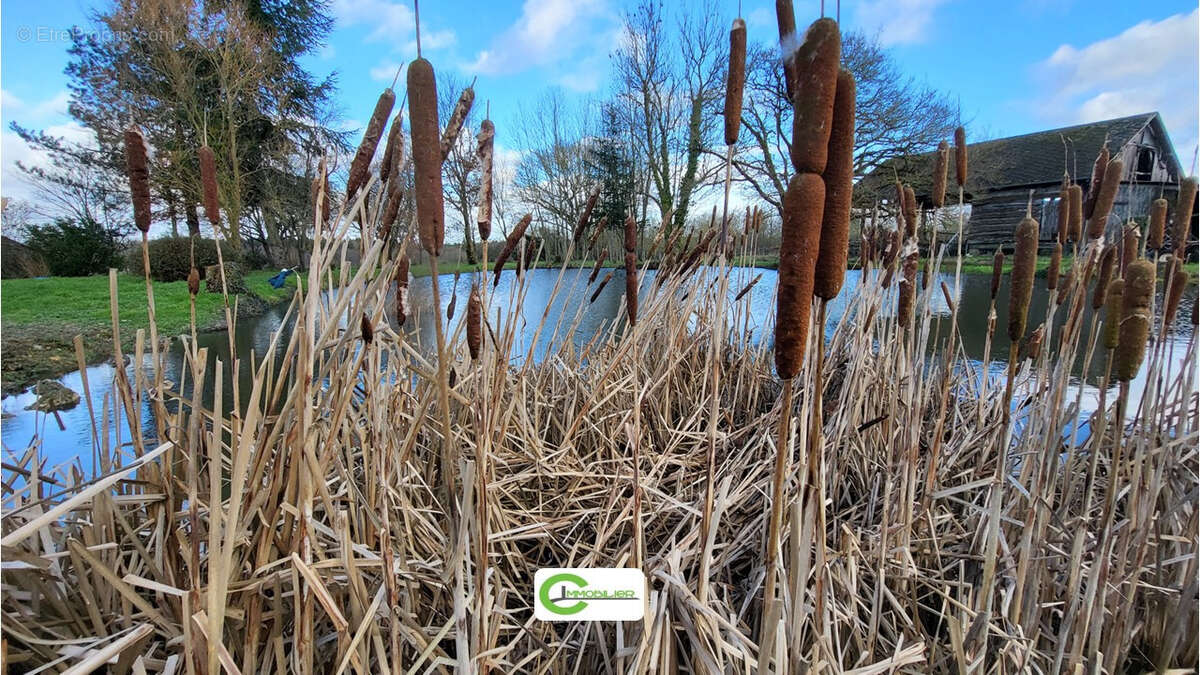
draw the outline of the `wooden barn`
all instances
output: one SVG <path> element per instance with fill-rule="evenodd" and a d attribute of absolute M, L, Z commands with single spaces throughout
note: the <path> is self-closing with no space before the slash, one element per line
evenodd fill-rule
<path fill-rule="evenodd" d="M 1105 143 L 1114 157 L 1123 158 L 1125 174 L 1110 217 L 1108 237 L 1114 236 L 1120 224 L 1134 217 L 1144 224 L 1152 201 L 1162 195 L 1174 204 L 1182 169 L 1159 113 L 1149 113 L 969 144 L 969 170 L 963 198 L 971 206 L 964 245 L 971 252 L 989 252 L 998 247 L 1011 248 L 1014 228 L 1024 215 L 1032 194 L 1033 214 L 1039 220 L 1042 245 L 1051 247 L 1058 233 L 1058 202 L 1064 171 L 1087 192 L 1095 159 Z M 922 207 L 929 207 L 934 153 L 891 159 L 863 179 L 857 188 L 866 198 L 892 199 L 895 179 L 912 184 Z M 946 205 L 957 204 L 952 152 Z"/>

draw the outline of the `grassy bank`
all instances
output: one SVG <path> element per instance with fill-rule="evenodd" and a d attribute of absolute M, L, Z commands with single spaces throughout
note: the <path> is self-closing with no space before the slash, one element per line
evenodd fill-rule
<path fill-rule="evenodd" d="M 0 348 L 3 390 L 11 392 L 44 378 L 56 377 L 77 368 L 73 338 L 82 335 L 87 363 L 99 362 L 111 354 L 112 322 L 109 304 L 109 280 L 107 274 L 87 277 L 55 277 L 32 279 L 13 279 L 0 282 Z M 118 311 L 122 340 L 127 347 L 133 345 L 137 330 L 149 328 L 145 283 L 143 277 L 122 273 L 117 276 Z M 190 304 L 186 281 L 153 283 L 159 336 L 173 336 L 190 331 Z M 267 306 L 290 298 L 295 289 L 295 278 L 290 276 L 283 289 L 273 289 L 267 281 L 276 271 L 262 270 L 247 273 L 245 279 L 249 293 L 238 296 L 239 315 L 244 316 L 259 312 Z M 196 298 L 196 321 L 199 330 L 215 330 L 225 327 L 223 300 L 220 294 L 204 292 Z"/>

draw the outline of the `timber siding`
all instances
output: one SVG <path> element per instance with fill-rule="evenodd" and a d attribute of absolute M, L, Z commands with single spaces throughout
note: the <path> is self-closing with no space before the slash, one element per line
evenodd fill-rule
<path fill-rule="evenodd" d="M 1104 143 L 1126 168 L 1108 226 L 1110 238 L 1130 218 L 1144 223 L 1152 201 L 1161 196 L 1174 203 L 1181 168 L 1160 116 L 1155 112 L 1077 126 L 970 144 L 968 177 L 963 198 L 972 205 L 965 238 L 966 249 L 976 252 L 991 252 L 998 247 L 1011 250 L 1014 229 L 1032 203 L 1032 213 L 1039 222 L 1040 239 L 1045 247 L 1051 246 L 1058 236 L 1058 202 L 1064 171 L 1087 192 L 1095 159 Z M 895 178 L 913 185 L 922 207 L 929 205 L 933 155 L 927 154 L 891 160 L 863 178 L 858 187 L 867 198 L 889 199 L 894 193 Z M 945 199 L 948 205 L 958 201 L 951 165 L 951 183 Z"/>

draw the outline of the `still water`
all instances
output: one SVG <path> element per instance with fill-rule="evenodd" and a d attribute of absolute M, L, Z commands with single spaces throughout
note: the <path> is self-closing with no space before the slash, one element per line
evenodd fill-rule
<path fill-rule="evenodd" d="M 511 358 L 517 363 L 531 357 L 538 362 L 560 341 L 568 338 L 581 346 L 618 321 L 624 289 L 622 273 L 618 270 L 593 304 L 587 305 L 596 285 L 586 286 L 589 269 L 566 270 L 560 293 L 553 294 L 559 270 L 532 270 L 517 320 L 518 331 Z M 35 438 L 40 440 L 44 471 L 77 461 L 85 474 L 93 472 L 92 416 L 99 420 L 106 408 L 112 410 L 113 363 L 92 365 L 85 371 L 92 402 L 91 412 L 83 399 L 74 409 L 51 415 L 25 410 L 37 398 L 30 392 L 3 397 L 0 429 L 5 463 L 20 459 Z M 990 302 L 990 275 L 965 275 L 958 303 L 961 308 L 959 327 L 963 348 L 970 359 L 982 360 L 987 336 L 987 315 Z M 258 316 L 238 319 L 233 346 L 243 363 L 240 387 L 244 398 L 250 390 L 249 356 L 260 361 L 270 349 L 273 334 L 287 327 L 287 305 L 279 305 Z M 729 285 L 730 299 L 759 273 L 763 276 L 748 295 L 750 314 L 737 329 L 748 329 L 752 342 L 770 334 L 777 274 L 772 270 L 734 268 Z M 432 278 L 419 278 L 410 283 L 410 305 L 415 313 L 404 326 L 407 339 L 427 346 L 435 343 L 432 303 Z M 1192 334 L 1189 314 L 1197 292 L 1194 285 L 1187 290 L 1180 314 L 1167 331 L 1168 355 L 1177 368 L 1182 361 Z M 441 296 L 440 316 L 444 316 L 451 297 L 457 295 L 457 309 L 451 330 L 461 321 L 472 282 L 470 276 L 443 275 L 437 279 Z M 829 304 L 827 329 L 831 330 L 841 321 L 862 280 L 860 271 L 850 270 L 841 295 Z M 209 366 L 214 367 L 216 358 L 229 364 L 229 339 L 225 331 L 198 335 L 199 347 L 209 349 Z M 991 351 L 993 360 L 1007 357 L 1009 344 L 1004 331 L 1008 290 L 1002 286 L 997 299 L 998 327 Z M 1103 373 L 1102 359 L 1096 358 L 1080 383 L 1084 390 L 1083 415 L 1095 408 L 1096 385 Z M 516 275 L 508 270 L 492 292 L 491 311 L 507 312 Z M 1039 278 L 1029 316 L 1031 329 L 1044 319 L 1049 299 L 1043 280 Z M 164 378 L 178 384 L 183 361 L 179 340 L 173 341 L 165 360 Z M 60 378 L 60 382 L 83 395 L 83 374 L 76 370 Z M 932 312 L 945 321 L 950 313 L 940 292 L 932 294 Z M 125 423 L 114 425 L 110 443 L 114 447 L 129 440 Z M 1065 320 L 1065 311 L 1059 310 L 1053 335 L 1057 337 Z M 547 316 L 545 328 L 535 342 L 535 333 L 544 312 Z M 566 336 L 566 329 L 579 314 L 578 329 Z M 141 416 L 150 431 L 153 425 L 148 408 Z M 224 399 L 232 400 L 232 386 L 227 377 Z M 1144 382 L 1132 382 L 1134 396 L 1140 395 Z M 993 362 L 992 373 L 1003 372 L 1004 364 Z M 1091 323 L 1090 305 L 1085 312 L 1085 327 Z M 938 333 L 944 338 L 949 329 L 947 320 Z M 644 289 L 656 272 L 647 271 Z M 954 284 L 952 276 L 943 277 L 952 290 Z M 1074 368 L 1077 375 L 1082 368 L 1082 356 Z M 211 400 L 211 377 L 205 399 Z M 279 352 L 285 347 L 286 339 L 279 340 Z"/>

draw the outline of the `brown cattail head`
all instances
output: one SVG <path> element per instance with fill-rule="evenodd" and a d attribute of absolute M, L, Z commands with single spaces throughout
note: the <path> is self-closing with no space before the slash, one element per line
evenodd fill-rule
<path fill-rule="evenodd" d="M 776 0 L 776 10 L 781 52 L 783 63 L 785 88 L 789 102 L 794 101 L 796 89 L 798 85 L 798 68 L 796 60 L 796 50 L 797 42 L 795 18 L 792 0 Z"/>
<path fill-rule="evenodd" d="M 1165 324 L 1169 324 L 1173 322 L 1181 303 L 1183 292 L 1187 285 L 1189 280 L 1189 275 L 1180 264 L 1175 264 L 1168 285 L 1168 289 L 1167 298 L 1164 307 L 1164 320 Z"/>
<path fill-rule="evenodd" d="M 1147 237 L 1147 250 L 1158 250 L 1162 248 L 1164 241 L 1166 223 L 1169 205 L 1168 201 L 1163 198 L 1158 198 L 1152 203 Z"/>
<path fill-rule="evenodd" d="M 432 256 L 440 255 L 444 236 L 444 198 L 443 194 L 436 84 L 434 70 L 428 59 L 418 58 L 410 64 L 407 74 L 408 95 L 410 103 L 410 117 L 419 239 L 423 248 Z"/>
<path fill-rule="evenodd" d="M 1110 161 L 1104 172 L 1103 180 L 1096 195 L 1092 213 L 1089 222 L 1088 236 L 1092 239 L 1097 239 L 1103 236 L 1107 223 L 1123 174 L 1123 163 L 1119 157 Z"/>
<path fill-rule="evenodd" d="M 1069 180 L 1065 173 L 1059 195 L 1057 215 L 1057 239 L 1060 244 L 1067 244 L 1067 239 L 1069 216 Z"/>
<path fill-rule="evenodd" d="M 990 287 L 990 298 L 994 301 L 997 296 L 1002 276 L 1005 259 L 1005 255 L 1002 250 L 998 248 L 994 253 L 993 260 L 992 273 Z"/>
<path fill-rule="evenodd" d="M 200 281 L 198 269 L 192 266 L 187 279 L 187 285 L 190 296 L 194 297 L 199 293 Z"/>
<path fill-rule="evenodd" d="M 1092 306 L 1093 310 L 1097 310 L 1105 304 L 1105 296 L 1109 283 L 1112 278 L 1117 256 L 1117 249 L 1115 245 L 1109 244 L 1102 250 L 1097 275 L 1097 281 L 1093 296 Z"/>
<path fill-rule="evenodd" d="M 1102 328 L 1102 341 L 1105 349 L 1117 349 L 1119 342 L 1119 336 L 1124 286 L 1124 281 L 1119 278 L 1110 281 L 1106 288 L 1106 295 L 1104 305 L 1104 322 Z"/>
<path fill-rule="evenodd" d="M 1032 296 L 1033 282 L 1036 264 L 1038 241 L 1038 222 L 1028 216 L 1022 219 L 1015 232 L 1015 246 L 1011 276 L 1008 336 L 1015 343 L 1024 336 L 1028 312 Z"/>
<path fill-rule="evenodd" d="M 904 185 L 904 202 L 903 202 L 905 226 L 905 234 L 906 238 L 915 237 L 917 233 L 918 219 L 918 207 L 914 189 L 909 185 Z"/>
<path fill-rule="evenodd" d="M 589 300 L 589 304 L 594 303 L 601 293 L 607 284 L 612 278 L 614 274 L 614 271 L 609 271 L 593 293 Z"/>
<path fill-rule="evenodd" d="M 127 176 L 129 183 L 135 223 L 144 234 L 148 232 L 151 222 L 151 196 L 149 182 L 148 155 L 142 131 L 134 127 L 129 127 L 124 133 Z"/>
<path fill-rule="evenodd" d="M 1105 174 L 1110 161 L 1110 153 L 1106 143 L 1101 149 L 1094 163 L 1086 200 L 1083 204 L 1083 209 L 1082 214 L 1085 219 L 1090 219 L 1094 211 L 1097 196 L 1101 189 Z"/>
<path fill-rule="evenodd" d="M 915 240 L 909 239 L 905 245 L 902 264 L 902 273 L 898 291 L 897 320 L 901 327 L 908 327 L 913 317 L 913 311 L 916 292 L 916 283 L 919 259 L 919 248 Z"/>
<path fill-rule="evenodd" d="M 482 307 L 480 290 L 478 285 L 473 285 L 468 299 L 466 319 L 467 345 L 472 361 L 477 360 L 481 352 L 482 340 Z"/>
<path fill-rule="evenodd" d="M 1122 303 L 1119 343 L 1115 352 L 1113 363 L 1117 379 L 1123 382 L 1127 382 L 1135 377 L 1144 358 L 1150 327 L 1152 301 L 1154 294 L 1156 273 L 1154 264 L 1146 260 L 1142 259 L 1133 262 L 1128 266 Z"/>
<path fill-rule="evenodd" d="M 591 215 L 599 197 L 601 192 L 601 187 L 597 186 L 588 197 L 573 234 L 573 239 L 577 242 L 585 231 L 590 220 Z"/>
<path fill-rule="evenodd" d="M 397 326 L 400 327 L 405 323 L 408 313 L 408 296 L 410 265 L 410 261 L 407 255 L 405 254 L 400 256 L 397 261 L 395 275 L 395 281 L 397 286 L 396 295 L 396 310 Z"/>
<path fill-rule="evenodd" d="M 481 122 L 476 153 L 481 165 L 481 177 L 479 203 L 476 218 L 481 241 L 486 242 L 490 236 L 494 192 L 493 191 L 493 160 L 495 129 L 493 121 L 486 119 Z"/>
<path fill-rule="evenodd" d="M 493 272 L 493 280 L 494 286 L 498 285 L 500 275 L 505 264 L 516 248 L 532 220 L 532 213 L 527 213 L 510 232 L 501 251 L 496 260 Z"/>
<path fill-rule="evenodd" d="M 958 126 L 955 131 L 955 154 L 956 182 L 960 188 L 964 186 L 967 178 L 968 158 L 968 150 L 966 141 L 965 130 L 962 126 Z"/>
<path fill-rule="evenodd" d="M 448 303 L 447 310 L 447 322 L 453 319 L 455 313 L 457 301 L 457 289 L 459 278 L 459 273 L 456 271 L 454 275 L 452 286 L 450 302 Z"/>
<path fill-rule="evenodd" d="M 592 235 L 589 239 L 587 246 L 588 249 L 592 249 L 596 244 L 598 240 L 604 233 L 607 229 L 607 215 L 603 215 L 594 230 Z"/>
<path fill-rule="evenodd" d="M 374 332 L 371 320 L 365 312 L 361 316 L 360 327 L 362 340 L 367 345 L 372 344 Z"/>
<path fill-rule="evenodd" d="M 734 19 L 730 33 L 730 48 L 725 103 L 723 112 L 724 122 L 724 139 L 726 145 L 735 145 L 738 139 L 745 81 L 746 50 L 747 36 L 745 23 L 741 17 Z"/>
<path fill-rule="evenodd" d="M 523 258 L 521 262 L 518 266 L 518 271 L 521 272 L 534 267 L 539 253 L 542 241 L 537 237 L 530 236 L 526 238 L 525 248 Z"/>
<path fill-rule="evenodd" d="M 1031 333 L 1025 344 L 1025 357 L 1035 360 L 1040 352 L 1042 343 L 1044 336 L 1044 324 L 1039 324 Z"/>
<path fill-rule="evenodd" d="M 1083 208 L 1082 187 L 1074 184 L 1068 187 L 1068 206 L 1069 210 L 1067 224 L 1067 239 L 1071 242 L 1077 242 L 1081 240 L 1082 234 L 1082 226 L 1084 218 L 1083 213 Z"/>
<path fill-rule="evenodd" d="M 1132 220 L 1124 227 L 1122 238 L 1122 248 L 1120 260 L 1121 272 L 1121 276 L 1123 277 L 1128 266 L 1131 262 L 1137 258 L 1139 249 L 1140 233 L 1138 226 Z"/>
<path fill-rule="evenodd" d="M 1056 290 L 1058 286 L 1063 250 L 1063 244 L 1057 241 L 1052 252 L 1049 265 L 1047 272 L 1047 286 L 1048 290 Z"/>
<path fill-rule="evenodd" d="M 836 297 L 842 287 L 848 259 L 851 206 L 853 183 L 853 158 L 856 86 L 853 75 L 844 68 L 839 71 L 829 151 L 823 181 L 826 188 L 819 248 L 814 277 L 814 292 L 816 296 L 828 300 Z"/>
<path fill-rule="evenodd" d="M 189 197 L 185 196 L 184 208 L 185 218 L 190 236 L 195 236 L 200 234 L 200 223 L 197 209 L 197 205 L 195 201 Z"/>
<path fill-rule="evenodd" d="M 933 176 L 933 181 L 931 201 L 934 208 L 940 208 L 944 206 L 948 175 L 948 168 L 950 145 L 944 140 L 939 143 L 936 153 Z"/>
<path fill-rule="evenodd" d="M 1191 226 L 1191 222 L 1197 196 L 1198 185 L 1196 176 L 1182 178 L 1180 182 L 1179 192 L 1176 207 L 1174 211 L 1174 226 L 1172 232 L 1172 242 L 1175 250 L 1181 254 L 1185 249 Z"/>
<path fill-rule="evenodd" d="M 468 86 L 461 94 L 452 112 L 440 141 L 441 159 L 445 161 L 457 140 L 474 100 L 474 87 Z"/>
<path fill-rule="evenodd" d="M 399 185 L 399 181 L 393 181 L 389 186 L 387 192 L 387 199 L 381 221 L 381 238 L 386 241 L 390 238 L 390 234 L 395 221 L 398 215 L 399 209 L 403 200 L 403 190 Z"/>
<path fill-rule="evenodd" d="M 635 253 L 628 251 L 624 255 L 626 295 L 626 306 L 628 321 L 631 327 L 636 324 L 638 312 L 638 293 L 639 287 L 637 267 L 637 258 Z"/>
<path fill-rule="evenodd" d="M 209 146 L 203 145 L 198 150 L 205 216 L 214 227 L 220 223 L 220 216 L 215 157 L 214 153 Z"/>
<path fill-rule="evenodd" d="M 791 178 L 783 200 L 783 219 L 780 252 L 775 339 L 775 356 L 776 366 L 780 379 L 790 379 L 798 373 L 804 361 L 813 293 L 814 271 L 820 239 L 820 230 L 825 193 L 824 184 L 820 176 L 810 173 L 797 173 Z"/>
<path fill-rule="evenodd" d="M 394 116 L 388 135 L 383 156 L 380 163 L 380 184 L 385 185 L 393 171 L 394 165 L 399 163 L 396 160 L 396 152 L 403 153 L 402 112 Z"/>
<path fill-rule="evenodd" d="M 895 201 L 897 224 L 897 229 L 902 232 L 907 232 L 906 215 L 906 204 L 905 187 L 903 183 L 897 180 L 895 184 L 896 197 Z"/>
<path fill-rule="evenodd" d="M 820 18 L 809 27 L 796 53 L 797 73 L 798 81 L 795 89 L 791 155 L 792 163 L 798 173 L 822 174 L 826 164 L 841 53 L 841 39 L 838 24 L 832 18 Z"/>
<path fill-rule="evenodd" d="M 608 254 L 607 248 L 604 248 L 597 259 L 587 281 L 587 285 L 590 285 L 594 282 L 603 266 Z"/>
<path fill-rule="evenodd" d="M 346 190 L 348 201 L 352 199 L 360 188 L 366 183 L 370 167 L 370 163 L 373 158 L 384 128 L 395 101 L 395 95 L 391 88 L 387 88 L 378 99 L 359 146 L 351 162 Z"/>
<path fill-rule="evenodd" d="M 741 289 L 735 297 L 733 302 L 736 303 L 751 291 L 761 278 L 763 274 L 759 273 L 748 283 Z"/>

